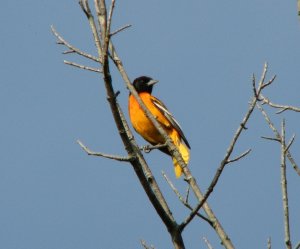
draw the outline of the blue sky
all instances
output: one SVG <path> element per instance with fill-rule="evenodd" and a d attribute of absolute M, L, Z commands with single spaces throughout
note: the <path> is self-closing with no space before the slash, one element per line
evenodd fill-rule
<path fill-rule="evenodd" d="M 157 248 L 172 248 L 169 236 L 141 188 L 130 165 L 99 158 L 88 157 L 75 142 L 80 139 L 93 150 L 122 155 L 126 155 L 112 119 L 106 99 L 103 83 L 99 75 L 67 66 L 61 62 L 65 59 L 95 66 L 90 62 L 72 55 L 62 56 L 63 48 L 55 44 L 55 39 L 49 30 L 51 24 L 71 43 L 85 51 L 96 54 L 88 24 L 76 1 L 4 1 L 1 6 L 0 24 L 1 34 L 0 64 L 1 80 L 0 103 L 1 109 L 0 156 L 0 249 L 52 249 L 141 248 L 139 240 L 143 239 Z M 265 95 L 275 102 L 299 106 L 300 24 L 297 16 L 296 1 L 265 0 L 220 2 L 212 1 L 156 1 L 133 0 L 129 1 L 117 1 L 113 29 L 117 29 L 125 24 L 133 24 L 132 28 L 116 36 L 113 40 L 129 76 L 133 79 L 141 75 L 148 75 L 160 81 L 153 93 L 165 103 L 180 123 L 192 147 L 190 168 L 202 189 L 206 189 L 226 151 L 232 137 L 246 111 L 252 94 L 251 76 L 254 72 L 259 79 L 265 60 L 269 62 L 269 78 L 275 74 L 277 78 L 273 86 L 266 90 Z M 236 248 L 266 248 L 267 238 L 271 236 L 274 249 L 284 247 L 280 178 L 280 146 L 273 142 L 262 140 L 260 136 L 273 136 L 260 114 L 256 110 L 248 125 L 248 129 L 241 137 L 234 152 L 234 156 L 252 147 L 252 153 L 246 158 L 227 167 L 209 201 Z M 183 180 L 174 179 L 171 159 L 156 151 L 145 156 L 179 222 L 189 213 L 179 202 L 161 176 L 161 170 L 165 171 L 183 194 L 186 186 Z M 291 219 L 291 234 L 294 245 L 300 241 L 300 223 L 299 178 L 288 163 L 288 183 Z M 183 235 L 187 248 L 206 248 L 201 237 L 206 237 L 215 248 L 221 248 L 217 236 L 203 221 L 195 219 L 186 230 Z M 274 110 L 267 109 L 278 129 L 282 118 L 286 119 L 287 137 L 300 133 L 299 124 L 300 116 L 296 113 L 274 114 Z M 128 93 L 118 73 L 112 69 L 115 89 L 120 90 L 119 102 L 126 112 Z M 297 136 L 291 151 L 299 164 L 299 140 Z M 137 141 L 144 146 L 144 141 L 136 134 Z"/>

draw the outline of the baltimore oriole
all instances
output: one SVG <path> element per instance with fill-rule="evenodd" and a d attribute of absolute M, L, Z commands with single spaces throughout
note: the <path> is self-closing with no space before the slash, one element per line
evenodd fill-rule
<path fill-rule="evenodd" d="M 137 78 L 133 81 L 133 85 L 135 89 L 146 106 L 167 133 L 181 154 L 182 157 L 186 164 L 188 164 L 189 158 L 189 152 L 190 146 L 186 138 L 183 133 L 181 128 L 179 124 L 163 103 L 151 94 L 152 93 L 153 85 L 157 83 L 158 81 L 146 76 L 142 76 Z M 147 141 L 153 145 L 162 144 L 165 142 L 164 139 L 152 123 L 146 116 L 144 112 L 132 94 L 129 94 L 129 101 L 128 106 L 130 119 L 133 126 L 137 133 L 138 133 Z M 180 177 L 182 173 L 182 169 L 177 162 L 175 158 L 172 158 L 176 177 Z M 165 153 L 171 156 L 171 155 L 167 148 L 161 148 L 160 150 Z"/>

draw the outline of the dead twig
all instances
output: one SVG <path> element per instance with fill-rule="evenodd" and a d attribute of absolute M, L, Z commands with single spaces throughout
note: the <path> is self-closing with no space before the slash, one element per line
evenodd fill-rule
<path fill-rule="evenodd" d="M 168 184 L 171 188 L 182 204 L 186 207 L 191 210 L 193 210 L 192 206 L 188 203 L 188 197 L 186 197 L 186 199 L 184 199 L 172 182 L 167 176 L 163 170 L 162 173 L 162 174 Z M 213 223 L 206 217 L 199 213 L 195 214 L 200 218 L 206 221 L 211 226 L 213 226 Z M 186 195 L 188 196 L 188 194 Z M 189 194 L 189 191 L 188 192 Z"/>
<path fill-rule="evenodd" d="M 120 28 L 115 31 L 110 33 L 110 37 L 111 37 L 125 30 L 126 29 L 131 27 L 133 25 L 130 24 L 128 24 Z"/>
<path fill-rule="evenodd" d="M 96 152 L 92 151 L 79 140 L 77 140 L 77 142 L 84 151 L 89 155 L 102 157 L 110 159 L 116 160 L 116 161 L 129 162 L 133 160 L 133 157 L 124 157 L 116 155 L 105 154 L 100 152 Z"/>
<path fill-rule="evenodd" d="M 84 57 L 92 60 L 99 63 L 100 61 L 99 59 L 87 53 L 86 53 L 75 47 L 69 43 L 61 36 L 60 36 L 52 24 L 51 26 L 51 30 L 54 35 L 55 35 L 58 40 L 57 44 L 63 45 L 70 49 L 70 51 L 75 51 L 73 52 Z"/>
<path fill-rule="evenodd" d="M 267 241 L 267 249 L 271 249 L 271 237 L 269 237 Z"/>
<path fill-rule="evenodd" d="M 299 249 L 300 247 L 300 242 L 298 242 L 298 243 L 295 247 L 294 249 Z M 300 1 L 298 2 L 300 3 Z M 298 5 L 300 6 L 300 4 Z M 299 12 L 300 14 L 300 11 Z"/>
<path fill-rule="evenodd" d="M 282 196 L 283 206 L 284 220 L 285 240 L 285 244 L 287 249 L 292 249 L 292 247 L 290 235 L 289 214 L 288 197 L 287 185 L 286 166 L 286 155 L 287 149 L 285 141 L 285 120 L 282 121 L 281 130 L 281 139 L 282 137 L 281 144 L 281 180 Z"/>
<path fill-rule="evenodd" d="M 75 63 L 76 62 L 72 62 L 65 60 L 63 62 L 68 65 L 76 67 L 82 69 L 98 73 L 104 73 L 99 69 L 95 68 L 79 64 Z"/>
<path fill-rule="evenodd" d="M 231 159 L 229 160 L 228 158 L 227 162 L 228 164 L 231 163 L 235 162 L 239 160 L 248 155 L 251 151 L 251 149 L 248 149 L 248 150 L 244 152 L 237 157 L 233 159 Z"/>
<path fill-rule="evenodd" d="M 142 245 L 144 249 L 154 249 L 156 248 L 152 245 L 148 246 L 145 241 L 146 240 L 141 240 L 141 245 Z"/>
<path fill-rule="evenodd" d="M 206 237 L 203 237 L 203 239 L 206 244 L 208 248 L 209 249 L 213 249 L 212 245 L 210 243 Z"/>
<path fill-rule="evenodd" d="M 271 130 L 272 130 L 277 140 L 275 141 L 281 141 L 282 139 L 281 135 L 275 127 L 270 118 L 266 112 L 261 105 L 258 104 L 256 105 L 264 117 Z M 286 152 L 286 155 L 292 165 L 293 168 L 300 177 L 300 169 L 293 158 L 290 151 L 288 149 Z"/>
<path fill-rule="evenodd" d="M 288 110 L 298 112 L 300 112 L 300 108 L 298 107 L 291 106 L 287 105 L 284 105 L 276 104 L 272 102 L 267 98 L 265 97 L 261 94 L 260 97 L 263 104 L 266 104 L 272 107 L 278 109 L 282 109 L 275 113 L 279 114 L 283 112 Z"/>

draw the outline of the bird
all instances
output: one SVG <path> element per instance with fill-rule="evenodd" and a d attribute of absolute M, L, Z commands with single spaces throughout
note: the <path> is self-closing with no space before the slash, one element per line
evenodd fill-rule
<path fill-rule="evenodd" d="M 190 153 L 189 151 L 191 148 L 179 124 L 164 104 L 152 94 L 153 86 L 159 81 L 147 76 L 140 76 L 134 80 L 132 84 L 142 101 L 171 139 L 181 154 L 182 158 L 187 165 L 190 157 Z M 128 108 L 130 120 L 135 131 L 140 135 L 148 142 L 153 145 L 164 144 L 165 140 L 151 121 L 145 114 L 143 110 L 138 103 L 135 97 L 129 92 L 128 104 Z M 182 175 L 182 169 L 175 157 L 173 157 L 167 147 L 158 149 L 172 157 L 176 179 Z"/>

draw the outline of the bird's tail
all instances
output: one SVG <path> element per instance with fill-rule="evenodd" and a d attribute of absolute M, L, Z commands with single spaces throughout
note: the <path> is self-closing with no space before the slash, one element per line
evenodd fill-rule
<path fill-rule="evenodd" d="M 190 156 L 189 151 L 189 150 L 185 144 L 181 141 L 180 142 L 180 139 L 178 143 L 175 142 L 175 144 L 177 148 L 181 154 L 183 161 L 184 159 L 185 164 L 188 164 Z M 179 178 L 182 174 L 182 169 L 178 162 L 177 162 L 176 158 L 173 157 L 172 159 L 173 161 L 176 178 Z"/>

